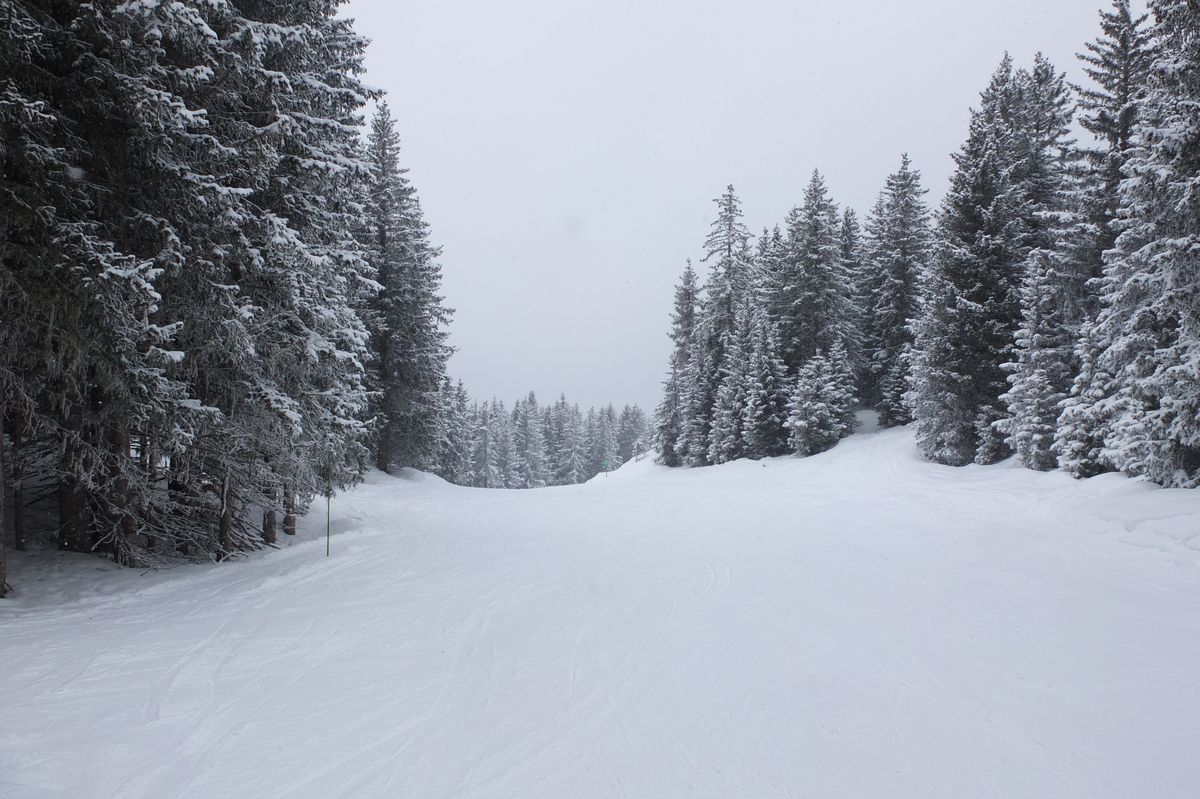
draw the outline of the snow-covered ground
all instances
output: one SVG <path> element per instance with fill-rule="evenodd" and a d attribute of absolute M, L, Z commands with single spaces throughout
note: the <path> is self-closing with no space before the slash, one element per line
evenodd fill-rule
<path fill-rule="evenodd" d="M 1011 466 L 946 468 L 919 461 L 907 430 L 854 436 L 822 456 L 669 471 L 643 460 L 583 486 L 516 492 L 462 489 L 419 474 L 374 477 L 333 504 L 333 554 L 325 558 L 323 505 L 289 548 L 226 565 L 141 574 L 80 556 L 9 554 L 17 598 L 0 602 L 0 796 L 8 798 L 481 797 L 918 797 L 1171 798 L 1200 796 L 1200 492 L 1166 491 L 1111 475 L 1082 482 Z"/>

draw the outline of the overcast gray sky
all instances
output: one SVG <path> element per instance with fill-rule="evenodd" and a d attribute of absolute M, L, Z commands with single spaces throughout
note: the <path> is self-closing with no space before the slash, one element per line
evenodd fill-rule
<path fill-rule="evenodd" d="M 637 401 L 649 412 L 657 403 L 670 346 L 667 334 L 674 285 L 688 257 L 698 261 L 718 196 L 733 183 L 753 232 L 779 223 L 798 202 L 814 167 L 822 172 L 834 199 L 864 216 L 903 151 L 909 153 L 936 205 L 947 187 L 954 152 L 965 138 L 968 113 L 1006 50 L 1024 67 L 1040 49 L 1076 83 L 1083 78 L 1074 55 L 1099 34 L 1098 13 L 1107 0 L 650 0 L 353 0 L 341 9 L 369 39 L 366 83 L 386 90 L 402 139 L 403 161 L 419 194 L 436 243 L 443 246 L 444 293 L 454 314 L 450 370 L 479 400 L 496 396 L 509 402 L 533 389 L 545 404 L 562 392 L 583 406 Z"/>

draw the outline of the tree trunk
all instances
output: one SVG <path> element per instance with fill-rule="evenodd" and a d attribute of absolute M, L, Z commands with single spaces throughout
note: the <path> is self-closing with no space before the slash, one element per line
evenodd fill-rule
<path fill-rule="evenodd" d="M 296 535 L 297 521 L 295 513 L 295 495 L 290 489 L 287 493 L 285 513 L 283 523 L 283 530 L 286 535 Z"/>
<path fill-rule="evenodd" d="M 222 498 L 222 510 L 219 523 L 219 537 L 220 559 L 223 560 L 231 556 L 233 551 L 232 534 L 232 509 L 230 493 L 230 479 L 227 471 L 224 480 Z"/>
<path fill-rule="evenodd" d="M 10 434 L 12 439 L 12 463 L 11 467 L 13 487 L 13 522 L 14 548 L 18 551 L 27 551 L 25 500 L 23 481 L 23 465 L 20 451 L 23 435 L 23 425 L 19 415 L 14 421 L 13 428 Z"/>
<path fill-rule="evenodd" d="M 84 516 L 84 503 L 74 478 L 66 477 L 60 482 L 58 492 L 59 496 L 60 548 L 77 552 L 91 552 L 91 544 L 87 525 Z"/>
<path fill-rule="evenodd" d="M 122 566 L 131 566 L 135 562 L 134 553 L 134 535 L 136 528 L 136 523 L 132 514 L 133 500 L 130 482 L 123 467 L 130 458 L 130 445 L 129 436 L 122 430 L 110 427 L 110 434 L 115 472 L 112 476 L 116 499 L 121 505 L 116 510 L 116 530 L 113 543 L 113 553 L 115 561 Z"/>
<path fill-rule="evenodd" d="M 263 515 L 262 536 L 264 543 L 271 545 L 277 543 L 277 527 L 275 505 L 277 498 L 277 494 L 275 490 L 269 490 L 267 494 L 269 506 L 264 509 Z"/>
<path fill-rule="evenodd" d="M 7 536 L 6 509 L 7 483 L 7 472 L 4 455 L 4 410 L 0 406 L 0 598 L 6 597 L 8 591 L 5 549 L 5 540 Z"/>

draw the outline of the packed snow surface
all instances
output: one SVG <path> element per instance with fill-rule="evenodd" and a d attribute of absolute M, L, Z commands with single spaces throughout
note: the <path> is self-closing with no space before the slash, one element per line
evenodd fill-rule
<path fill-rule="evenodd" d="M 0 603 L 0 793 L 7 798 L 482 797 L 923 797 L 1161 798 L 1200 796 L 1200 492 L 1166 491 L 1110 474 L 1084 482 L 1005 465 L 954 469 L 921 462 L 907 431 L 853 436 L 825 455 L 672 471 L 642 460 L 581 486 L 517 492 L 458 488 L 419 473 L 374 477 L 333 503 L 332 556 L 325 556 L 323 503 L 288 548 L 228 564 L 143 574 L 82 556 L 9 554 L 17 597 Z"/>

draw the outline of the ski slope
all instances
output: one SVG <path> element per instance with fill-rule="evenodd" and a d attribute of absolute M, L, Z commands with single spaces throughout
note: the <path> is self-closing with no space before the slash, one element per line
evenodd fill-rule
<path fill-rule="evenodd" d="M 141 574 L 81 556 L 9 553 L 16 598 L 0 602 L 0 795 L 3 799 L 329 797 L 508 797 L 560 799 L 677 797 L 1170 798 L 1200 796 L 1200 492 L 1166 491 L 1110 474 L 1084 482 L 1012 466 L 947 468 L 920 461 L 907 430 L 853 436 L 825 455 L 671 471 L 642 460 L 584 485 L 522 492 L 463 489 L 412 471 L 396 478 L 379 474 L 333 503 L 332 557 L 325 557 L 323 504 L 286 549 L 224 565 Z"/>

